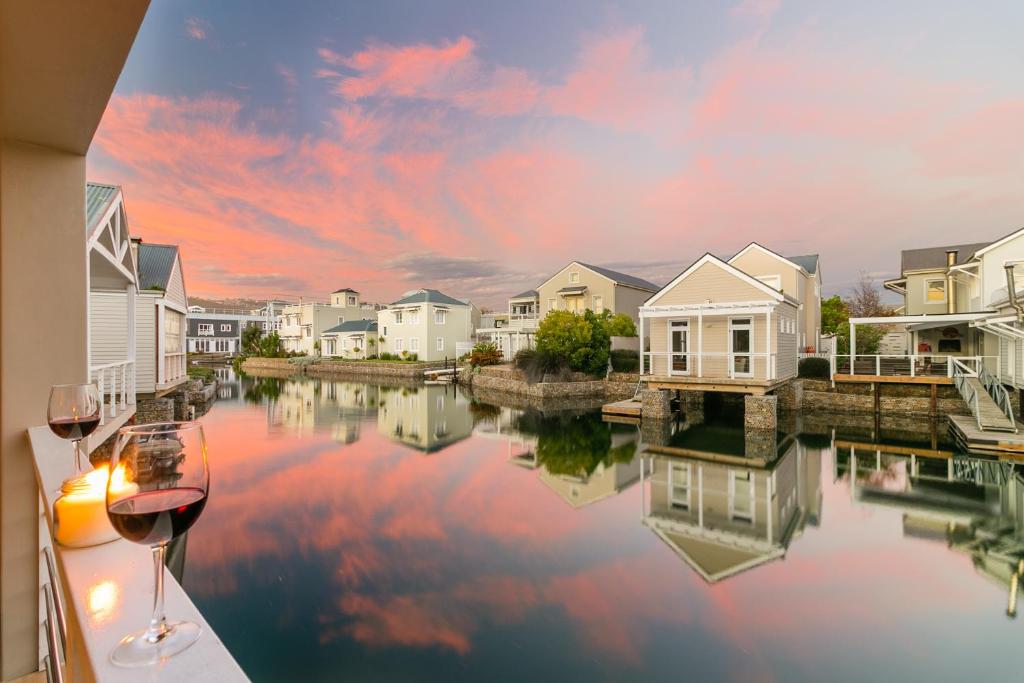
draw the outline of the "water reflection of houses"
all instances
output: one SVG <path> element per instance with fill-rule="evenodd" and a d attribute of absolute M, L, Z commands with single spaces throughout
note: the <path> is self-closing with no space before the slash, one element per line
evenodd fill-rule
<path fill-rule="evenodd" d="M 365 383 L 329 380 L 283 381 L 272 378 L 259 378 L 264 382 L 274 382 L 273 396 L 268 396 L 268 420 L 271 426 L 286 427 L 298 435 L 311 435 L 315 433 L 330 432 L 333 439 L 341 443 L 352 443 L 359 439 L 362 422 L 377 411 L 378 401 L 378 387 Z"/>
<path fill-rule="evenodd" d="M 894 508 L 901 511 L 904 536 L 941 543 L 954 550 L 969 555 L 976 570 L 1008 592 L 1008 613 L 1015 616 L 1024 552 L 1024 477 L 1016 460 L 972 457 L 945 450 L 907 444 L 872 444 L 838 436 L 833 439 L 834 480 L 848 479 L 853 504 Z"/>
<path fill-rule="evenodd" d="M 436 452 L 468 437 L 473 432 L 473 416 L 468 407 L 468 400 L 459 394 L 455 385 L 426 385 L 410 387 L 380 387 L 377 414 L 379 432 L 391 440 L 428 453 Z"/>
<path fill-rule="evenodd" d="M 778 458 L 758 459 L 707 450 L 661 446 L 648 447 L 645 470 L 649 474 L 650 490 L 644 501 L 644 523 L 682 559 L 707 581 L 713 583 L 785 556 L 792 541 L 799 536 L 807 523 L 817 525 L 821 510 L 820 458 L 814 453 L 809 454 L 798 440 L 789 437 L 778 445 Z"/>
<path fill-rule="evenodd" d="M 509 462 L 526 469 L 537 470 L 539 479 L 573 508 L 580 508 L 620 493 L 638 481 L 640 476 L 640 460 L 636 458 L 637 432 L 636 426 L 603 422 L 599 414 L 564 410 L 548 412 L 531 409 L 499 408 L 494 415 L 478 421 L 473 433 L 479 437 L 507 440 Z"/>

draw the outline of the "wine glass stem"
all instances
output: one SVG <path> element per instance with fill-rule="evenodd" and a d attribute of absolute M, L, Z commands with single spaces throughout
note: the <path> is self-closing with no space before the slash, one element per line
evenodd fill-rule
<path fill-rule="evenodd" d="M 144 636 L 146 641 L 154 644 L 159 642 L 171 631 L 167 624 L 164 612 L 164 580 L 166 544 L 161 544 L 152 548 L 155 578 L 155 587 L 153 613 L 149 626 Z"/>
<path fill-rule="evenodd" d="M 73 442 L 75 452 L 76 476 L 82 475 L 84 471 L 82 466 L 81 439 L 75 439 Z"/>

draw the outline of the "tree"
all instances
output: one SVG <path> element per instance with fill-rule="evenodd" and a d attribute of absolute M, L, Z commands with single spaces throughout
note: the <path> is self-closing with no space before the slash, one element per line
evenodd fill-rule
<path fill-rule="evenodd" d="M 248 325 L 243 330 L 241 337 L 241 348 L 242 352 L 248 355 L 255 355 L 259 354 L 259 350 L 262 333 L 259 327 L 255 325 Z"/>
<path fill-rule="evenodd" d="M 281 341 L 278 333 L 275 331 L 260 339 L 259 344 L 258 355 L 262 357 L 273 358 L 280 357 L 281 351 Z"/>
<path fill-rule="evenodd" d="M 890 315 L 890 311 L 882 304 L 880 292 L 876 286 L 874 278 L 862 271 L 847 305 L 850 317 L 874 317 Z"/>
<path fill-rule="evenodd" d="M 637 333 L 636 326 L 632 319 L 627 315 L 622 313 L 614 314 L 606 310 L 599 315 L 598 319 L 604 327 L 609 336 L 636 337 Z"/>
<path fill-rule="evenodd" d="M 849 309 L 847 305 L 837 294 L 821 302 L 821 320 L 822 332 L 826 334 L 841 334 L 845 330 L 848 334 L 848 329 Z"/>
<path fill-rule="evenodd" d="M 535 338 L 537 351 L 541 356 L 552 360 L 560 366 L 595 375 L 600 375 L 606 373 L 610 349 L 610 339 L 607 328 L 599 316 L 590 310 L 586 310 L 582 316 L 568 311 L 551 311 L 541 323 Z"/>

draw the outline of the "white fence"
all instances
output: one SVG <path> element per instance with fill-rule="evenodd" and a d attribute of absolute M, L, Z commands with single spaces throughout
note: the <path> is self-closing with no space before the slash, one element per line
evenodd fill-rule
<path fill-rule="evenodd" d="M 97 385 L 100 403 L 100 423 L 104 424 L 107 417 L 114 417 L 129 406 L 135 404 L 135 362 L 130 360 L 95 366 L 91 366 L 89 370 L 89 379 Z"/>

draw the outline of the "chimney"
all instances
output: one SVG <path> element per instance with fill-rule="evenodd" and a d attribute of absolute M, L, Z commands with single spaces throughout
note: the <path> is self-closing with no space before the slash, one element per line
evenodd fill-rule
<path fill-rule="evenodd" d="M 958 250 L 950 249 L 946 251 L 946 289 L 947 313 L 951 314 L 956 312 L 956 284 L 952 270 L 957 262 Z"/>

